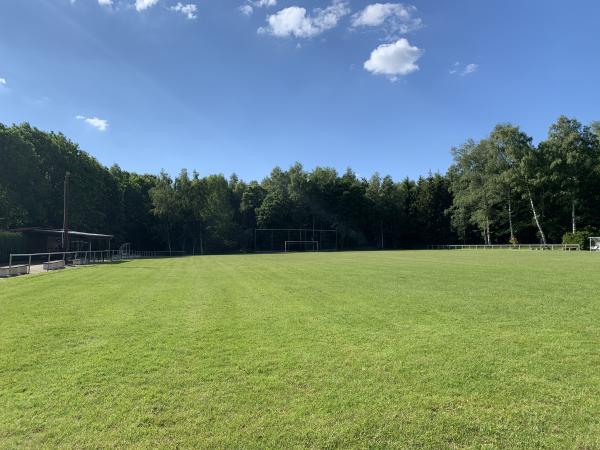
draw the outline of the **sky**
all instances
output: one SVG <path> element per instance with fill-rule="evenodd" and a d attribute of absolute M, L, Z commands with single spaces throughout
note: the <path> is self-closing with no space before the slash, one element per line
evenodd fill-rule
<path fill-rule="evenodd" d="M 451 162 L 450 149 L 470 138 L 483 139 L 498 122 L 517 124 L 537 141 L 543 140 L 551 123 L 563 114 L 587 123 L 600 118 L 600 3 L 596 0 L 461 0 L 451 1 L 417 0 L 407 3 L 329 0 L 0 0 L 0 122 L 6 124 L 26 122 L 43 130 L 60 131 L 108 167 L 114 163 L 129 171 L 156 173 L 163 169 L 175 176 L 182 167 L 202 174 L 235 173 L 245 180 L 264 178 L 275 165 L 286 168 L 298 160 L 307 169 L 325 165 L 342 171 L 349 167 L 365 178 L 376 172 L 398 179 L 445 171 Z"/>

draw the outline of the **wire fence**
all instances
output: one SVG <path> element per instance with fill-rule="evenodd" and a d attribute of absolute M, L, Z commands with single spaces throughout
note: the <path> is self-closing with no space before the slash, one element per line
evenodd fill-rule
<path fill-rule="evenodd" d="M 501 249 L 524 250 L 550 250 L 573 251 L 580 251 L 582 247 L 578 244 L 517 244 L 513 245 L 509 244 L 503 245 L 430 245 L 427 249 L 438 250 L 488 250 Z"/>
<path fill-rule="evenodd" d="M 143 258 L 170 257 L 181 256 L 185 255 L 185 251 L 148 251 L 98 250 L 94 251 L 90 250 L 78 250 L 80 251 L 60 252 L 24 253 L 11 253 L 9 256 L 9 262 L 8 266 L 0 267 L 0 277 L 7 277 L 31 273 L 32 266 L 42 266 L 42 271 L 48 271 L 57 269 L 61 269 L 69 265 L 74 266 L 78 266 L 92 264 L 109 263 L 124 260 Z"/>

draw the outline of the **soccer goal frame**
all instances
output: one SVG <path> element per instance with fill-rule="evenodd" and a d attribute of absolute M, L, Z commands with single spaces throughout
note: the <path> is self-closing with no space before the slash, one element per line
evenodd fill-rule
<path fill-rule="evenodd" d="M 311 246 L 318 247 L 319 252 L 338 251 L 338 241 L 337 230 L 333 229 L 320 229 L 308 228 L 256 228 L 254 231 L 254 253 L 264 253 L 289 252 L 289 244 L 293 246 L 299 244 L 290 244 L 294 241 L 300 242 L 304 242 L 306 247 Z M 318 244 L 311 244 L 315 242 Z"/>
<path fill-rule="evenodd" d="M 287 253 L 294 250 L 289 249 L 294 245 L 292 244 L 297 244 L 304 245 L 304 247 L 301 251 L 314 251 L 318 252 L 319 250 L 319 242 L 317 241 L 310 240 L 306 241 L 300 240 L 292 240 L 290 241 L 285 241 L 284 244 L 284 252 Z M 312 245 L 312 250 L 307 250 L 306 247 L 307 243 Z"/>

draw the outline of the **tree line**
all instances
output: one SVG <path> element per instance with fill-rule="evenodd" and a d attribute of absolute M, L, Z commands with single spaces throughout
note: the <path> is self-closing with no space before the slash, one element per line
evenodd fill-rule
<path fill-rule="evenodd" d="M 597 211 L 600 189 L 600 161 L 599 126 L 585 126 L 573 119 L 561 117 L 551 126 L 547 139 L 535 146 L 531 138 L 513 125 L 498 125 L 484 140 L 469 140 L 452 151 L 453 163 L 446 173 L 396 181 L 389 176 L 360 177 L 350 169 L 339 174 L 334 168 L 318 167 L 308 172 L 298 162 L 286 170 L 277 167 L 261 181 L 244 181 L 235 176 L 205 175 L 183 169 L 175 178 L 164 172 L 157 174 L 139 174 L 122 170 L 119 166 L 105 167 L 62 134 L 45 132 L 26 124 L 7 126 L 0 124 L 0 231 L 29 226 L 61 227 L 63 182 L 65 173 L 70 171 L 70 224 L 72 229 L 114 234 L 117 242 L 131 242 L 136 249 L 173 249 L 195 254 L 253 251 L 253 230 L 258 227 L 336 229 L 339 249 L 382 249 L 421 248 L 431 244 L 537 242 L 560 241 L 564 234 L 600 228 L 600 215 Z"/>
<path fill-rule="evenodd" d="M 556 242 L 583 243 L 582 235 L 596 232 L 600 225 L 600 126 L 598 122 L 586 127 L 576 120 L 562 116 L 551 126 L 547 138 L 535 146 L 531 137 L 517 127 L 506 124 L 497 125 L 488 137 L 477 142 L 470 140 L 452 151 L 454 162 L 447 173 L 453 198 L 453 203 L 450 212 L 453 227 L 461 241 L 467 242 L 469 226 L 474 226 L 482 237 L 485 244 L 501 243 L 536 242 L 543 243 Z"/>

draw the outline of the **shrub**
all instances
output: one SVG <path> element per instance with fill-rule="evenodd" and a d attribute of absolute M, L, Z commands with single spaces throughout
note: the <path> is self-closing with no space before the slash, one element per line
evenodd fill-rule
<path fill-rule="evenodd" d="M 570 232 L 565 233 L 562 238 L 562 244 L 579 244 L 581 247 L 581 249 L 589 249 L 589 237 L 593 235 L 594 233 L 588 230 L 578 231 L 574 233 Z"/>

